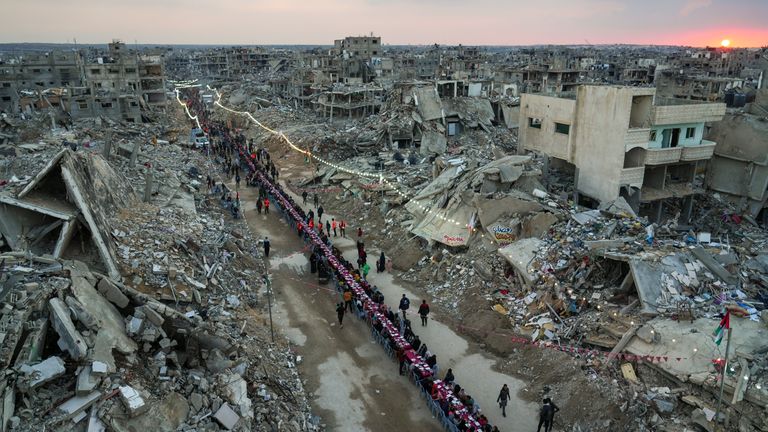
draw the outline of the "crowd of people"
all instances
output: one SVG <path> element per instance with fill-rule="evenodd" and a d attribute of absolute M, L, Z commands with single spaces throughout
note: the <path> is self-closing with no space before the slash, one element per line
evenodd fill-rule
<path fill-rule="evenodd" d="M 448 368 L 443 379 L 439 379 L 437 358 L 413 331 L 407 312 L 410 308 L 410 301 L 404 293 L 399 302 L 397 311 L 384 303 L 384 294 L 367 280 L 370 269 L 367 259 L 362 228 L 357 228 L 357 267 L 346 260 L 339 249 L 333 245 L 332 238 L 339 234 L 345 238 L 347 225 L 345 221 L 332 218 L 323 224 L 324 211 L 316 192 L 313 197 L 314 210 L 305 211 L 277 183 L 279 173 L 266 149 L 253 148 L 253 142 L 220 122 L 210 121 L 208 113 L 199 102 L 191 101 L 191 108 L 196 110 L 204 130 L 209 134 L 211 145 L 206 151 L 218 160 L 228 176 L 233 177 L 238 188 L 241 169 L 247 169 L 246 184 L 259 188 L 259 197 L 256 204 L 257 211 L 269 213 L 270 201 L 302 239 L 310 245 L 310 271 L 317 274 L 320 282 L 333 280 L 340 297 L 336 310 L 339 327 L 343 329 L 343 320 L 346 313 L 353 313 L 368 323 L 375 338 L 398 363 L 399 373 L 410 375 L 430 403 L 430 408 L 448 430 L 461 431 L 491 432 L 500 430 L 490 423 L 473 397 L 457 383 L 452 370 Z M 215 194 L 221 193 L 222 205 L 231 210 L 234 218 L 240 217 L 241 207 L 239 191 L 229 191 L 224 183 L 218 184 L 209 175 L 207 188 Z M 539 428 L 544 425 L 545 432 L 551 430 L 553 414 L 559 409 L 547 398 L 540 414 Z M 422 300 L 417 312 L 423 326 L 427 326 L 430 310 L 426 300 Z M 504 416 L 510 395 L 505 383 L 497 400 Z M 391 263 L 382 252 L 376 262 L 377 272 L 391 271 Z M 269 241 L 266 237 L 263 241 L 265 255 L 269 256 Z M 309 194 L 304 191 L 301 197 L 305 206 Z"/>

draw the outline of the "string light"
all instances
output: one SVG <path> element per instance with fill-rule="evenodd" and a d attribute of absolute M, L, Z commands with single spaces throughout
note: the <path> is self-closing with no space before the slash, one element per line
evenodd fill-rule
<path fill-rule="evenodd" d="M 410 201 L 424 213 L 430 214 L 446 222 L 451 223 L 457 226 L 461 226 L 462 222 L 455 220 L 412 200 L 413 197 L 409 196 L 401 191 L 391 182 L 380 173 L 371 173 L 353 170 L 331 162 L 313 154 L 312 152 L 301 148 L 293 143 L 282 131 L 278 131 L 265 125 L 253 117 L 252 113 L 245 111 L 238 111 L 221 104 L 222 94 L 216 89 L 209 86 L 205 86 L 216 94 L 217 98 L 213 105 L 231 113 L 248 117 L 252 122 L 261 128 L 270 133 L 277 136 L 287 144 L 294 150 L 323 164 L 331 167 L 343 172 L 365 178 L 377 178 L 380 183 L 384 183 L 399 195 L 405 199 Z"/>

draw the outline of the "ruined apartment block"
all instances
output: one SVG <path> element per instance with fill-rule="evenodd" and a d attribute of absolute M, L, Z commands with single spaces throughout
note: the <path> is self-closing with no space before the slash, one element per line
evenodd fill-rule
<path fill-rule="evenodd" d="M 636 210 L 658 221 L 663 217 L 665 200 L 682 199 L 682 220 L 689 218 L 693 205 L 693 196 L 698 190 L 694 181 L 695 175 L 713 155 L 715 143 L 703 139 L 705 123 L 719 121 L 725 113 L 725 103 L 698 103 L 655 97 L 655 88 L 585 85 L 579 87 L 574 98 L 556 97 L 527 94 L 522 95 L 520 119 L 520 140 L 524 149 L 547 155 L 552 159 L 552 166 L 566 166 L 573 169 L 576 188 L 580 194 L 605 203 L 622 197 Z"/>
<path fill-rule="evenodd" d="M 10 113 L 29 112 L 36 109 L 54 108 L 69 114 L 73 119 L 102 116 L 113 120 L 139 123 L 143 122 L 143 109 L 164 106 L 166 100 L 164 64 L 160 56 L 150 56 L 140 57 L 135 53 L 127 51 L 123 42 L 113 41 L 109 46 L 108 55 L 93 56 L 77 51 L 56 51 L 44 54 L 27 55 L 0 65 L 0 109 Z"/>

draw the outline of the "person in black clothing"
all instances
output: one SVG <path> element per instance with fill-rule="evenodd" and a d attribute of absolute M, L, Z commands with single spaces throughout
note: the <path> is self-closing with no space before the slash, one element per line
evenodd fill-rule
<path fill-rule="evenodd" d="M 451 368 L 449 368 L 445 375 L 444 379 L 443 380 L 447 385 L 451 385 L 454 383 L 455 379 L 454 375 Z"/>
<path fill-rule="evenodd" d="M 269 258 L 270 247 L 270 243 L 267 237 L 265 237 L 263 241 L 263 245 L 264 249 L 265 257 Z"/>
<path fill-rule="evenodd" d="M 403 294 L 401 299 L 399 303 L 399 308 L 402 313 L 403 318 L 407 317 L 406 316 L 406 312 L 409 308 L 410 304 L 410 300 L 406 297 L 406 294 Z"/>
<path fill-rule="evenodd" d="M 499 403 L 499 407 L 502 409 L 502 413 L 503 417 L 506 417 L 506 411 L 505 411 L 507 403 L 510 398 L 510 392 L 507 384 L 504 384 L 500 391 L 500 392 L 497 398 L 497 403 Z"/>
<path fill-rule="evenodd" d="M 340 326 L 340 328 L 343 328 L 343 317 L 344 319 L 345 310 L 344 303 L 338 303 L 336 308 L 337 316 Z"/>
<path fill-rule="evenodd" d="M 426 362 L 429 367 L 431 367 L 435 366 L 436 362 L 437 362 L 436 357 L 437 356 L 433 354 L 433 355 L 428 358 L 427 358 Z"/>
<path fill-rule="evenodd" d="M 306 201 L 308 194 L 306 190 L 302 192 L 303 204 L 306 204 Z"/>
<path fill-rule="evenodd" d="M 540 410 L 540 418 L 537 430 L 537 432 L 540 432 L 542 425 L 544 426 L 544 432 L 551 432 L 555 413 L 560 409 L 552 402 L 550 398 L 543 399 L 543 404 Z"/>
<path fill-rule="evenodd" d="M 380 254 L 379 260 L 377 262 L 377 273 L 384 272 L 385 270 L 385 265 L 386 261 L 384 252 L 382 251 Z"/>
<path fill-rule="evenodd" d="M 323 207 L 322 206 L 318 206 L 320 207 L 317 207 L 318 220 L 321 224 L 322 222 L 322 218 L 324 211 Z"/>
<path fill-rule="evenodd" d="M 411 346 L 414 350 L 418 350 L 420 348 L 421 344 L 420 338 L 416 335 L 411 343 Z"/>

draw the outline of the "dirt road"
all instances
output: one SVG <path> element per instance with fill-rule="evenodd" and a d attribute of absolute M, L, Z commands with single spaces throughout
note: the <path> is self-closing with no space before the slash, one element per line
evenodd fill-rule
<path fill-rule="evenodd" d="M 382 431 L 403 430 L 442 431 L 438 421 L 434 419 L 415 386 L 397 372 L 397 364 L 389 359 L 382 348 L 372 340 L 366 324 L 350 314 L 345 317 L 343 329 L 338 325 L 334 311 L 338 296 L 331 285 L 318 286 L 316 277 L 308 273 L 308 263 L 303 251 L 305 245 L 278 214 L 260 215 L 255 211 L 256 188 L 241 189 L 241 197 L 244 203 L 244 215 L 252 232 L 260 238 L 268 235 L 272 248 L 269 259 L 273 282 L 274 299 L 273 316 L 276 325 L 292 342 L 298 355 L 303 357 L 298 369 L 306 380 L 305 386 L 312 394 L 313 411 L 321 416 L 321 421 L 332 431 Z"/>

